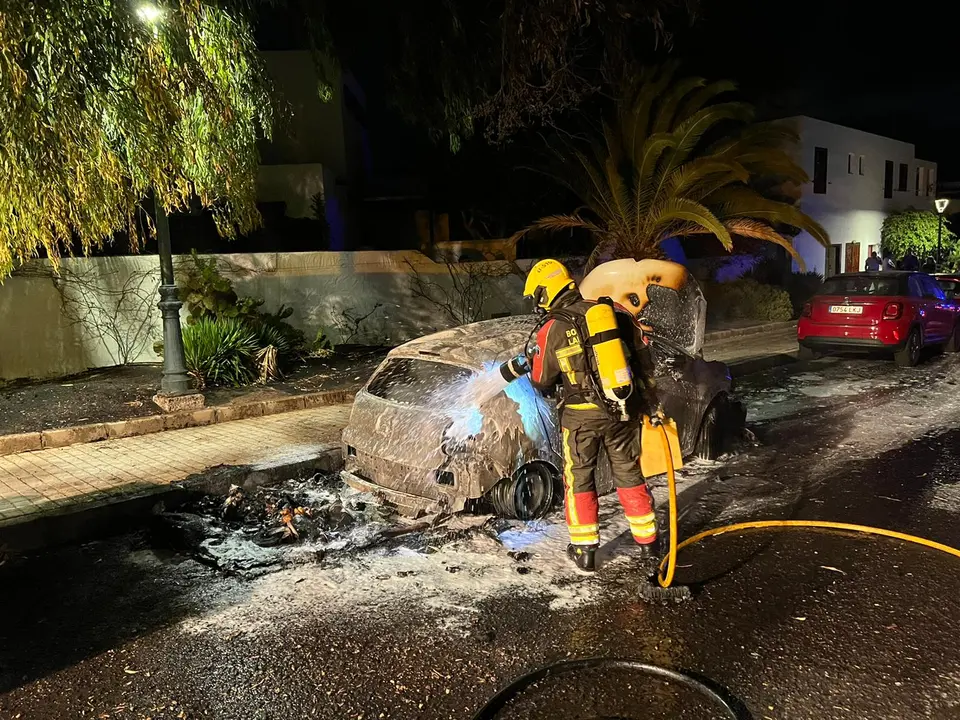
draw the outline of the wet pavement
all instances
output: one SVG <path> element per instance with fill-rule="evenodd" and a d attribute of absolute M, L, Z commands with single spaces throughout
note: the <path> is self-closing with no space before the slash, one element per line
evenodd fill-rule
<path fill-rule="evenodd" d="M 743 704 L 742 718 L 960 718 L 960 646 L 954 641 L 960 612 L 960 559 L 888 538 L 804 530 L 730 533 L 682 552 L 678 579 L 694 588 L 694 600 L 678 606 L 649 606 L 637 600 L 638 563 L 622 544 L 615 505 L 607 501 L 604 565 L 595 578 L 574 575 L 561 557 L 563 528 L 558 515 L 536 525 L 494 524 L 430 540 L 412 534 L 350 553 L 318 556 L 250 577 L 207 566 L 191 551 L 172 549 L 150 532 L 8 561 L 0 570 L 0 718 L 469 718 L 505 683 L 530 669 L 562 659 L 596 656 L 630 658 L 704 675 Z M 741 382 L 757 444 L 720 463 L 694 463 L 681 480 L 681 537 L 714 525 L 765 518 L 827 519 L 886 527 L 960 546 L 960 360 L 935 356 L 916 370 L 868 360 L 828 360 L 769 371 Z M 689 690 L 630 671 L 589 671 L 543 680 L 497 714 L 497 718 L 722 718 Z"/>

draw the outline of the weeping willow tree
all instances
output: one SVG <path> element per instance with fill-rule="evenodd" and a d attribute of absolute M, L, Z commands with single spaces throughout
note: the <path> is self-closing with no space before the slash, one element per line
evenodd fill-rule
<path fill-rule="evenodd" d="M 5 0 L 0 19 L 0 280 L 42 248 L 54 262 L 77 244 L 86 254 L 118 233 L 126 233 L 136 250 L 153 227 L 137 209 L 151 191 L 168 213 L 183 209 L 194 200 L 211 210 L 219 231 L 226 236 L 252 229 L 260 222 L 256 206 L 257 137 L 270 135 L 273 117 L 269 86 L 255 52 L 248 5 L 241 2 L 206 0 L 170 0 L 162 5 L 137 4 L 128 0 Z"/>
<path fill-rule="evenodd" d="M 675 79 L 674 65 L 660 70 L 645 72 L 615 108 L 612 120 L 603 126 L 602 136 L 587 150 L 573 148 L 559 151 L 557 177 L 580 198 L 584 206 L 573 213 L 542 218 L 518 235 L 537 229 L 553 231 L 588 230 L 596 242 L 588 266 L 603 258 L 641 258 L 661 256 L 660 244 L 669 239 L 711 234 L 730 252 L 735 236 L 771 242 L 784 248 L 802 267 L 803 263 L 791 240 L 801 229 L 825 246 L 830 245 L 826 231 L 776 190 L 786 184 L 801 185 L 810 180 L 790 152 L 799 139 L 786 124 L 752 122 L 752 107 L 743 103 L 717 100 L 736 86 L 727 81 L 708 83 L 702 78 Z"/>

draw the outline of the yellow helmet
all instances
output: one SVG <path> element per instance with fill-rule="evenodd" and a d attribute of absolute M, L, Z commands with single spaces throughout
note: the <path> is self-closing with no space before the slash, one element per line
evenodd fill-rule
<path fill-rule="evenodd" d="M 546 311 L 563 290 L 576 288 L 574 280 L 565 266 L 558 261 L 551 259 L 546 259 L 535 264 L 528 273 L 524 289 L 524 296 L 533 298 L 536 305 Z"/>

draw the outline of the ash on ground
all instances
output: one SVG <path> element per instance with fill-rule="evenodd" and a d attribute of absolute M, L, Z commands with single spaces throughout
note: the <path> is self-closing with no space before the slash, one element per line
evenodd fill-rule
<path fill-rule="evenodd" d="M 419 549 L 437 546 L 489 525 L 490 516 L 462 516 L 436 515 L 414 520 L 397 515 L 391 506 L 373 494 L 356 491 L 343 484 L 337 476 L 317 475 L 308 479 L 289 480 L 280 484 L 260 487 L 250 490 L 233 485 L 226 495 L 200 495 L 172 511 L 158 515 L 153 534 L 159 544 L 190 554 L 199 561 L 230 574 L 252 577 L 287 566 L 308 563 L 336 563 L 338 558 L 388 544 L 402 544 Z"/>

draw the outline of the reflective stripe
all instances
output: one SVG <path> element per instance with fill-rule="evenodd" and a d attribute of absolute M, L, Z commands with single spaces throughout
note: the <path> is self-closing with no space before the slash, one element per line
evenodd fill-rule
<path fill-rule="evenodd" d="M 569 346 L 556 351 L 557 358 L 567 358 L 583 353 L 582 346 L 578 344 L 578 345 Z"/>
<path fill-rule="evenodd" d="M 564 428 L 563 433 L 564 458 L 565 460 L 563 477 L 565 488 L 565 503 L 567 511 L 567 517 L 569 522 L 572 526 L 579 525 L 579 520 L 574 495 L 573 459 L 570 444 L 570 434 L 568 429 Z"/>
<path fill-rule="evenodd" d="M 563 405 L 564 409 L 577 410 L 583 410 L 596 409 L 599 407 L 593 403 L 577 403 L 575 404 L 571 404 Z"/>
<path fill-rule="evenodd" d="M 648 540 L 656 537 L 657 533 L 656 516 L 653 512 L 638 516 L 626 516 L 633 536 L 636 540 Z"/>
<path fill-rule="evenodd" d="M 599 534 L 596 534 L 592 536 L 575 537 L 571 534 L 571 544 L 576 545 L 595 545 L 599 544 Z"/>
<path fill-rule="evenodd" d="M 571 534 L 595 534 L 599 532 L 599 524 L 575 525 L 571 524 L 568 525 L 568 529 Z"/>

